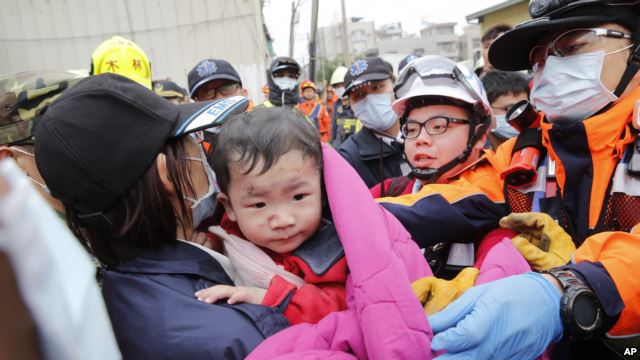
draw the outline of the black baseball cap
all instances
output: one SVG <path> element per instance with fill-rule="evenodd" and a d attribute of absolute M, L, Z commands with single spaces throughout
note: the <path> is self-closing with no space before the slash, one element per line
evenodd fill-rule
<path fill-rule="evenodd" d="M 154 162 L 158 154 L 169 139 L 182 137 L 195 131 L 219 125 L 230 115 L 244 111 L 248 104 L 248 99 L 239 96 L 216 101 L 175 105 L 132 80 L 114 73 L 106 73 L 84 79 L 66 91 L 38 117 L 35 130 L 36 142 L 35 149 L 37 166 L 53 196 L 59 199 L 82 220 L 94 217 L 111 208 L 120 197 L 132 188 Z"/>
<path fill-rule="evenodd" d="M 498 37 L 492 44 L 489 50 L 489 60 L 496 69 L 507 71 L 513 71 L 530 69 L 529 53 L 545 35 L 557 33 L 575 28 L 596 26 L 603 23 L 618 23 L 632 30 L 636 28 L 639 14 L 636 5 L 602 5 L 603 1 L 578 0 L 574 2 L 564 1 L 569 4 L 552 12 L 540 14 L 532 20 L 519 24 L 513 29 Z M 537 0 L 536 4 L 544 1 Z"/>
<path fill-rule="evenodd" d="M 287 69 L 295 72 L 300 73 L 300 65 L 292 58 L 282 56 L 284 57 L 279 57 L 273 60 L 270 66 L 269 70 L 271 74 L 281 70 Z"/>
<path fill-rule="evenodd" d="M 419 56 L 412 54 L 405 57 L 399 62 L 398 69 L 398 73 L 400 73 L 405 66 L 414 60 L 418 58 L 419 58 Z"/>
<path fill-rule="evenodd" d="M 242 82 L 240 76 L 236 70 L 228 61 L 221 59 L 204 59 L 192 68 L 188 75 L 189 91 L 193 99 L 193 97 L 199 87 L 210 81 L 220 79 L 232 80 L 242 85 Z"/>
<path fill-rule="evenodd" d="M 167 80 L 156 80 L 152 82 L 152 87 L 154 92 L 160 96 L 166 99 L 174 98 L 178 98 L 183 99 L 188 96 L 186 89 L 182 88 L 176 83 L 170 80 L 166 79 Z"/>
<path fill-rule="evenodd" d="M 345 95 L 349 93 L 353 88 L 368 82 L 371 81 L 385 80 L 391 78 L 393 71 L 392 65 L 378 57 L 368 57 L 366 58 L 357 60 L 352 64 L 350 66 L 345 76 Z"/>

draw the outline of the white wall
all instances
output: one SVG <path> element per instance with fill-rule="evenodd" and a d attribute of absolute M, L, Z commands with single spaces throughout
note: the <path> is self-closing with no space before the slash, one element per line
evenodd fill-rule
<path fill-rule="evenodd" d="M 186 88 L 188 71 L 200 60 L 206 58 L 225 58 L 236 67 L 251 98 L 258 103 L 262 102 L 261 88 L 266 82 L 266 68 L 268 60 L 268 51 L 263 29 L 260 0 L 36 0 L 0 0 L 0 73 L 42 69 L 46 70 L 89 69 L 92 51 L 104 40 L 114 35 L 120 35 L 137 43 L 151 60 L 153 79 L 170 78 Z"/>

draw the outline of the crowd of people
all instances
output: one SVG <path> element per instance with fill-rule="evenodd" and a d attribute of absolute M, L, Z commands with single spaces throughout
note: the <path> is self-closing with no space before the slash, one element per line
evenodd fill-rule
<path fill-rule="evenodd" d="M 640 342 L 640 141 L 640 1 L 590 0 L 530 1 L 531 21 L 515 26 L 497 25 L 482 36 L 483 55 L 473 70 L 440 55 L 407 56 L 395 67 L 380 57 L 365 57 L 335 69 L 327 85 L 304 79 L 302 67 L 293 58 L 277 57 L 268 66 L 263 103 L 252 102 L 236 68 L 225 59 L 202 59 L 188 74 L 188 90 L 169 79 L 152 80 L 149 60 L 139 45 L 117 35 L 103 42 L 92 53 L 90 75 L 69 71 L 31 71 L 0 76 L 0 299 L 0 346 L 9 358 L 100 359 L 131 358 L 297 359 L 301 358 L 364 359 L 549 359 L 624 358 L 637 353 Z"/>

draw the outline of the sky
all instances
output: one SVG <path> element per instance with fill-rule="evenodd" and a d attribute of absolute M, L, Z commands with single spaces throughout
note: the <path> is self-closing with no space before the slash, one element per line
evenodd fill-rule
<path fill-rule="evenodd" d="M 347 17 L 363 17 L 365 21 L 374 21 L 376 29 L 386 23 L 401 22 L 404 32 L 418 34 L 423 20 L 431 22 L 456 22 L 461 26 L 467 23 L 465 17 L 468 15 L 506 1 L 507 0 L 345 0 Z M 278 56 L 288 55 L 289 47 L 289 24 L 291 14 L 292 0 L 266 0 L 263 10 L 266 24 L 271 35 L 274 39 L 274 50 Z M 304 63 L 308 62 L 307 46 L 311 23 L 311 0 L 300 0 L 299 11 L 299 22 L 295 26 L 295 35 L 294 56 L 298 62 Z M 319 0 L 318 26 L 322 27 L 341 21 L 341 0 Z"/>

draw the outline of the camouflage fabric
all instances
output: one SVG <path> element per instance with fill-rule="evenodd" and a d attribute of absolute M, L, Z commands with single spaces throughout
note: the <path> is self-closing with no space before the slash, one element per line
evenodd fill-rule
<path fill-rule="evenodd" d="M 32 140 L 33 119 L 49 104 L 53 101 L 66 89 L 73 85 L 86 76 L 80 73 L 61 71 L 30 71 L 0 75 L 0 145 L 11 144 L 17 142 L 22 142 Z"/>

